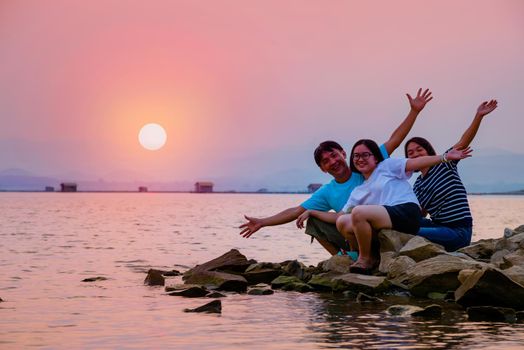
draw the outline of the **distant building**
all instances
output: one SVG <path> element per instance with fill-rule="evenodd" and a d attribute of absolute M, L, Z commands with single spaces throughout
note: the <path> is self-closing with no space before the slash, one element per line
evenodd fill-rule
<path fill-rule="evenodd" d="M 214 184 L 211 182 L 196 182 L 195 185 L 195 192 L 200 193 L 209 193 L 213 192 L 213 188 Z"/>
<path fill-rule="evenodd" d="M 255 192 L 260 193 L 268 193 L 268 189 L 266 188 L 262 188 L 260 189 L 259 189 Z"/>
<path fill-rule="evenodd" d="M 45 186 L 45 192 L 54 192 L 54 187 L 52 186 Z"/>
<path fill-rule="evenodd" d="M 148 192 L 148 188 L 145 186 L 139 186 L 138 189 L 139 192 Z"/>
<path fill-rule="evenodd" d="M 317 190 L 322 186 L 322 184 L 316 183 L 311 183 L 313 184 L 309 184 L 307 188 L 309 193 L 313 193 Z"/>
<path fill-rule="evenodd" d="M 75 183 L 69 182 L 65 182 L 60 184 L 61 188 L 61 192 L 77 192 L 77 184 Z"/>

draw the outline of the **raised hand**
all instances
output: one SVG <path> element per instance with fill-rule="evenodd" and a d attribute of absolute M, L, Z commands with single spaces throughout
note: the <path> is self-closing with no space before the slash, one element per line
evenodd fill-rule
<path fill-rule="evenodd" d="M 245 219 L 249 221 L 239 226 L 242 230 L 240 233 L 244 238 L 248 238 L 257 231 L 261 228 L 263 227 L 261 219 L 250 217 L 244 215 Z"/>
<path fill-rule="evenodd" d="M 310 215 L 310 211 L 308 210 L 306 210 L 297 218 L 296 223 L 297 228 L 301 229 L 304 228 L 304 222 L 308 219 Z"/>
<path fill-rule="evenodd" d="M 432 92 L 427 89 L 421 94 L 422 90 L 420 87 L 415 98 L 411 98 L 410 94 L 406 94 L 407 96 L 412 110 L 419 112 L 423 109 L 428 102 L 432 100 Z"/>
<path fill-rule="evenodd" d="M 485 101 L 478 107 L 477 111 L 477 115 L 484 116 L 490 113 L 497 108 L 497 100 L 491 100 L 488 102 L 489 101 Z"/>
<path fill-rule="evenodd" d="M 458 160 L 467 158 L 472 156 L 471 154 L 473 150 L 469 147 L 467 147 L 461 150 L 455 149 L 453 149 L 449 150 L 446 154 L 446 159 L 449 160 Z"/>

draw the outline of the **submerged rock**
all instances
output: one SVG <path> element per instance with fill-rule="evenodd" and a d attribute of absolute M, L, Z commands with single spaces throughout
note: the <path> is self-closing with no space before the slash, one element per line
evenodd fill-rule
<path fill-rule="evenodd" d="M 515 310 L 508 308 L 488 306 L 473 306 L 467 308 L 468 319 L 471 321 L 480 321 L 503 322 L 513 323 L 517 321 Z"/>
<path fill-rule="evenodd" d="M 165 282 L 165 279 L 160 270 L 150 269 L 144 281 L 144 284 L 151 286 L 160 285 L 164 286 Z"/>
<path fill-rule="evenodd" d="M 222 298 L 227 296 L 223 294 L 215 291 L 216 292 L 212 292 L 206 295 L 207 298 Z"/>
<path fill-rule="evenodd" d="M 421 307 L 412 305 L 391 305 L 386 311 L 388 314 L 395 316 L 411 316 L 413 313 L 422 311 L 425 310 Z"/>
<path fill-rule="evenodd" d="M 441 306 L 437 304 L 433 304 L 426 307 L 422 310 L 413 312 L 411 315 L 414 317 L 433 318 L 440 318 L 442 315 L 442 306 Z"/>
<path fill-rule="evenodd" d="M 252 288 L 248 290 L 247 294 L 250 295 L 269 295 L 274 294 L 274 291 L 270 289 L 266 288 Z"/>
<path fill-rule="evenodd" d="M 98 277 L 93 277 L 87 278 L 82 280 L 81 282 L 90 282 L 103 281 L 108 280 L 108 278 L 100 276 L 96 276 Z"/>
<path fill-rule="evenodd" d="M 189 288 L 170 292 L 168 295 L 173 296 L 180 296 L 190 298 L 197 298 L 206 296 L 209 292 L 208 290 L 202 287 L 198 286 L 199 287 L 195 286 Z"/>
<path fill-rule="evenodd" d="M 192 309 L 184 309 L 184 312 L 193 312 L 202 313 L 200 312 L 209 313 L 221 313 L 222 307 L 221 301 L 219 300 L 215 300 L 196 308 Z"/>
<path fill-rule="evenodd" d="M 380 303 L 384 302 L 384 300 L 380 298 L 368 295 L 364 293 L 360 292 L 359 292 L 356 298 L 356 302 L 359 303 L 373 302 L 374 303 Z"/>
<path fill-rule="evenodd" d="M 464 282 L 455 292 L 455 298 L 456 302 L 465 307 L 474 306 L 495 306 L 512 308 L 516 310 L 524 310 L 524 286 L 514 281 L 500 270 L 490 267 L 486 267 L 481 270 L 476 271 L 467 278 Z"/>

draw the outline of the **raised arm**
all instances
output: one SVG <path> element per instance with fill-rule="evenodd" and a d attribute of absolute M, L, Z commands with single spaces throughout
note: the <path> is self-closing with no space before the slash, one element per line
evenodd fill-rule
<path fill-rule="evenodd" d="M 389 155 L 396 150 L 403 141 L 411 129 L 417 117 L 420 112 L 425 106 L 433 97 L 431 95 L 432 93 L 427 88 L 421 95 L 422 89 L 419 89 L 415 98 L 412 98 L 409 94 L 405 94 L 408 98 L 410 105 L 410 111 L 406 117 L 403 121 L 395 130 L 390 137 L 390 139 L 384 143 L 386 149 Z"/>
<path fill-rule="evenodd" d="M 438 164 L 442 162 L 447 162 L 451 160 L 458 160 L 466 158 L 471 156 L 472 150 L 468 147 L 462 150 L 452 149 L 445 153 L 441 155 L 428 156 L 424 156 L 415 158 L 408 158 L 406 164 L 406 172 L 418 170 L 432 166 Z"/>
<path fill-rule="evenodd" d="M 242 229 L 240 233 L 243 237 L 247 238 L 249 237 L 261 228 L 267 226 L 272 226 L 284 224 L 292 221 L 298 218 L 306 209 L 301 206 L 297 206 L 282 211 L 272 216 L 264 218 L 259 218 L 249 217 L 245 215 L 246 222 L 238 227 Z"/>
<path fill-rule="evenodd" d="M 471 124 L 466 130 L 459 141 L 452 147 L 458 149 L 463 149 L 469 146 L 472 141 L 476 135 L 484 116 L 490 113 L 497 108 L 497 101 L 495 100 L 484 101 L 478 108 L 474 118 Z"/>

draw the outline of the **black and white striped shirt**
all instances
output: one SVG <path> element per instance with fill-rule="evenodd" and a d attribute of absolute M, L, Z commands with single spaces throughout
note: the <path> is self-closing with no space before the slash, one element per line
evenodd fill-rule
<path fill-rule="evenodd" d="M 445 163 L 441 163 L 432 167 L 425 176 L 420 175 L 414 183 L 413 189 L 421 205 L 430 215 L 433 222 L 447 226 L 470 226 L 472 223 L 472 218 L 467 198 L 467 193 L 458 173 L 457 168 L 458 161 L 450 161 Z"/>

